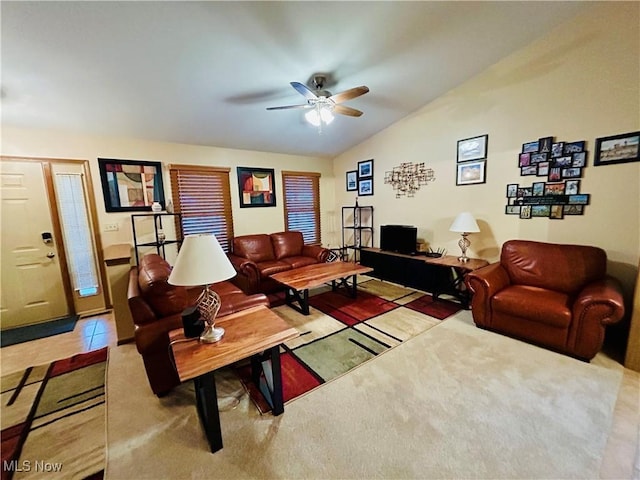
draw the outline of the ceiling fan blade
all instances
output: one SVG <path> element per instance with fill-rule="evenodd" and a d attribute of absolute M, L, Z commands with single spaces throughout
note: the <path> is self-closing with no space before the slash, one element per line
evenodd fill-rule
<path fill-rule="evenodd" d="M 318 98 L 316 94 L 304 84 L 297 82 L 290 82 L 291 86 L 308 100 L 314 100 Z"/>
<path fill-rule="evenodd" d="M 365 94 L 369 92 L 369 88 L 365 86 L 361 86 L 359 87 L 355 87 L 351 89 L 335 94 L 329 97 L 334 103 L 338 104 Z"/>
<path fill-rule="evenodd" d="M 332 112 L 336 113 L 355 117 L 359 117 L 359 116 L 363 115 L 363 112 L 359 110 L 349 107 L 342 105 L 335 105 Z"/>
<path fill-rule="evenodd" d="M 300 108 L 305 109 L 312 108 L 312 106 L 308 104 L 304 104 L 300 105 L 291 105 L 287 106 L 269 107 L 265 108 L 268 110 L 273 110 L 292 109 L 298 109 Z"/>

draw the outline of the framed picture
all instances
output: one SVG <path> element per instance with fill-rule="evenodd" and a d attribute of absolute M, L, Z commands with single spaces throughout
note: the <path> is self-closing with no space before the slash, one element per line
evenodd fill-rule
<path fill-rule="evenodd" d="M 537 164 L 537 175 L 540 176 L 548 176 L 549 172 L 549 162 L 542 162 Z"/>
<path fill-rule="evenodd" d="M 563 219 L 563 205 L 551 205 L 550 210 L 549 218 L 552 219 Z"/>
<path fill-rule="evenodd" d="M 276 206 L 276 196 L 274 176 L 274 169 L 237 167 L 238 184 L 240 205 L 241 208 L 258 207 L 267 207 Z"/>
<path fill-rule="evenodd" d="M 358 195 L 360 196 L 364 196 L 373 195 L 373 179 L 369 178 L 371 179 L 359 179 L 358 184 Z"/>
<path fill-rule="evenodd" d="M 567 195 L 575 195 L 579 193 L 580 187 L 580 180 L 566 180 L 565 183 L 565 189 L 564 194 Z"/>
<path fill-rule="evenodd" d="M 162 166 L 160 162 L 111 159 L 98 158 L 100 173 L 106 212 L 151 211 L 151 204 L 158 201 L 165 209 L 165 203 L 162 174 Z"/>
<path fill-rule="evenodd" d="M 551 157 L 559 157 L 563 155 L 564 151 L 564 147 L 565 143 L 563 142 L 556 142 L 558 143 L 553 143 L 551 149 Z"/>
<path fill-rule="evenodd" d="M 531 154 L 529 153 L 523 153 L 519 154 L 519 167 L 522 167 L 529 166 L 531 162 Z"/>
<path fill-rule="evenodd" d="M 373 178 L 373 159 L 362 161 L 358 162 L 358 166 L 357 175 L 359 179 L 368 178 Z"/>
<path fill-rule="evenodd" d="M 529 166 L 521 167 L 521 176 L 533 175 L 537 175 L 537 173 L 538 169 L 536 165 L 531 165 Z"/>
<path fill-rule="evenodd" d="M 519 205 L 507 205 L 505 208 L 505 214 L 510 215 L 520 215 L 521 209 L 522 207 Z"/>
<path fill-rule="evenodd" d="M 487 159 L 487 150 L 488 134 L 465 139 L 457 141 L 457 162 L 462 162 L 474 160 Z"/>
<path fill-rule="evenodd" d="M 479 161 L 475 162 L 467 162 L 458 164 L 457 168 L 456 185 L 465 185 L 485 183 L 486 181 L 486 174 L 485 161 Z"/>
<path fill-rule="evenodd" d="M 574 142 L 570 142 L 565 144 L 564 149 L 564 153 L 567 154 L 572 154 L 584 151 L 586 142 L 584 141 L 578 141 Z"/>
<path fill-rule="evenodd" d="M 640 131 L 612 136 L 597 138 L 594 160 L 594 166 L 625 163 L 631 162 L 640 161 Z"/>
<path fill-rule="evenodd" d="M 539 146 L 538 151 L 541 153 L 550 153 L 551 151 L 552 146 L 553 142 L 553 137 L 544 137 L 539 139 Z"/>
<path fill-rule="evenodd" d="M 532 195 L 535 196 L 543 196 L 545 193 L 545 182 L 534 182 L 532 185 Z"/>
<path fill-rule="evenodd" d="M 572 168 L 562 168 L 562 170 L 561 174 L 563 179 L 570 178 L 580 178 L 582 175 L 582 169 L 580 168 L 576 168 L 570 167 Z"/>
<path fill-rule="evenodd" d="M 539 148 L 539 142 L 537 141 L 531 141 L 533 142 L 528 142 L 523 144 L 522 149 L 522 153 L 537 153 Z"/>
<path fill-rule="evenodd" d="M 507 198 L 515 198 L 517 195 L 519 184 L 508 184 L 507 187 Z"/>
<path fill-rule="evenodd" d="M 346 172 L 346 190 L 349 191 L 355 191 L 358 189 L 357 178 L 357 171 L 353 170 L 355 171 L 350 171 Z"/>
<path fill-rule="evenodd" d="M 524 205 L 522 206 L 521 207 L 520 214 L 520 218 L 525 219 L 530 219 L 532 215 L 531 209 L 531 205 Z"/>
<path fill-rule="evenodd" d="M 589 203 L 590 198 L 590 194 L 577 194 L 575 195 L 570 195 L 568 199 L 568 204 L 573 205 L 588 205 Z"/>
<path fill-rule="evenodd" d="M 532 164 L 536 164 L 547 161 L 548 159 L 548 153 L 546 152 L 543 152 L 539 153 L 535 153 L 531 154 L 531 162 Z"/>
<path fill-rule="evenodd" d="M 584 210 L 584 206 L 582 205 L 564 205 L 563 208 L 563 214 L 566 215 L 583 215 Z"/>
<path fill-rule="evenodd" d="M 577 152 L 572 154 L 572 161 L 571 166 L 574 167 L 585 167 L 586 165 L 586 152 L 582 151 L 583 152 Z"/>

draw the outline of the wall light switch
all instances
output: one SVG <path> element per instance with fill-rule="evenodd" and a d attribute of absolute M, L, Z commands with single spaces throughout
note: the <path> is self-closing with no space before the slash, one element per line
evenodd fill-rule
<path fill-rule="evenodd" d="M 105 224 L 104 227 L 104 231 L 107 232 L 118 231 L 119 229 L 119 225 L 117 224 Z"/>

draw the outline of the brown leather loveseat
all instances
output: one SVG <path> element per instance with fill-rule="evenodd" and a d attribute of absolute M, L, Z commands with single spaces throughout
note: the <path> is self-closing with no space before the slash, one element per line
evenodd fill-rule
<path fill-rule="evenodd" d="M 168 331 L 182 327 L 182 313 L 187 307 L 195 305 L 195 301 L 203 288 L 189 288 L 171 285 L 167 282 L 172 267 L 158 254 L 148 254 L 140 259 L 140 266 L 131 268 L 128 289 L 128 302 L 135 326 L 135 340 L 138 351 L 142 356 L 150 386 L 156 395 L 162 396 L 180 383 L 179 379 L 169 355 L 169 342 Z M 270 306 L 266 296 L 261 294 L 247 295 L 239 288 L 227 280 L 210 286 L 221 296 L 221 306 L 218 317 L 259 305 Z"/>
<path fill-rule="evenodd" d="M 599 247 L 557 244 L 520 240 L 509 240 L 502 247 L 500 261 L 468 274 L 465 278 L 466 284 L 473 294 L 471 307 L 474 321 L 478 327 L 506 334 L 587 361 L 591 360 L 602 347 L 606 326 L 618 322 L 624 316 L 624 306 L 620 283 L 606 273 L 607 254 Z"/>
<path fill-rule="evenodd" d="M 232 281 L 248 293 L 270 293 L 283 289 L 282 285 L 269 277 L 273 274 L 313 264 L 325 262 L 329 254 L 329 250 L 319 246 L 305 245 L 302 233 L 298 231 L 290 231 L 268 234 L 257 234 L 234 237 L 232 244 L 232 253 L 227 254 L 238 274 Z"/>

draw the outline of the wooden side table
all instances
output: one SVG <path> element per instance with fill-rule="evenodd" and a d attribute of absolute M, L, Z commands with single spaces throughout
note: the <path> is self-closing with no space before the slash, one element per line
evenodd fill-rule
<path fill-rule="evenodd" d="M 251 358 L 252 378 L 272 408 L 273 415 L 280 415 L 284 410 L 280 364 L 279 345 L 298 336 L 299 332 L 266 307 L 259 306 L 220 318 L 215 323 L 225 329 L 225 335 L 219 342 L 210 344 L 201 343 L 196 339 L 186 338 L 182 329 L 173 330 L 169 334 L 176 370 L 181 381 L 194 380 L 196 395 L 197 410 L 212 452 L 213 453 L 223 448 L 214 373 L 215 370 L 246 358 Z"/>
<path fill-rule="evenodd" d="M 469 308 L 469 293 L 464 286 L 464 276 L 470 272 L 484 267 L 490 264 L 487 260 L 474 258 L 470 258 L 465 262 L 461 262 L 456 256 L 446 255 L 439 257 L 426 257 L 425 262 L 432 265 L 437 265 L 443 267 L 448 267 L 453 270 L 453 274 L 448 285 L 439 286 L 438 290 L 433 292 L 433 297 L 436 301 L 442 293 L 449 294 L 455 296 L 465 308 Z"/>

